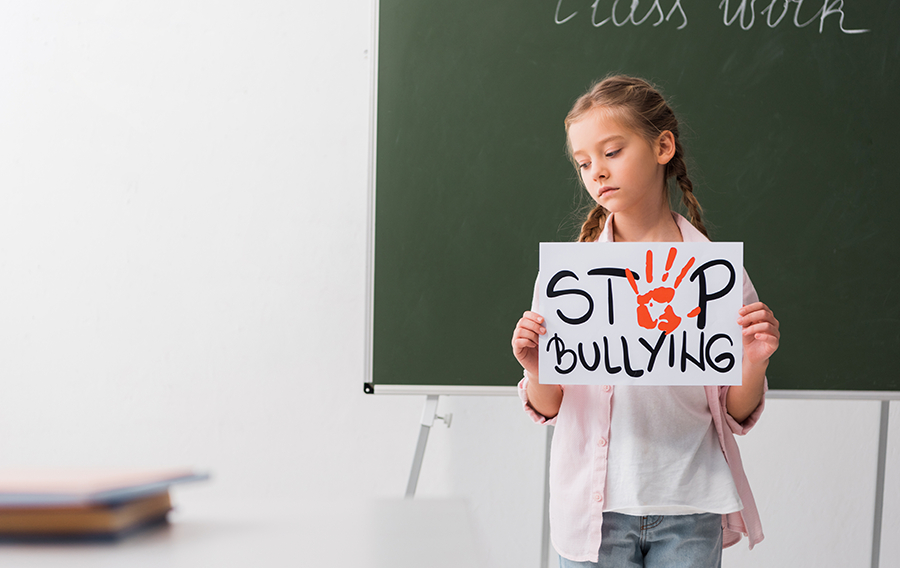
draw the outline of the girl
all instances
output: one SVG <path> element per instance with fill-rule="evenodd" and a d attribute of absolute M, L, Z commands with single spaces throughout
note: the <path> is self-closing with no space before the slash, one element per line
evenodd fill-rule
<path fill-rule="evenodd" d="M 771 310 L 759 300 L 745 271 L 743 279 L 744 305 L 736 316 L 743 331 L 743 385 L 730 387 L 631 387 L 542 385 L 538 375 L 538 338 L 547 331 L 538 312 L 536 287 L 532 310 L 525 313 L 516 326 L 512 341 L 513 352 L 525 371 L 518 388 L 526 410 L 536 422 L 556 424 L 550 458 L 550 515 L 552 540 L 564 567 L 721 566 L 721 550 L 748 534 L 751 547 L 763 539 L 758 513 L 743 470 L 734 434 L 746 434 L 763 411 L 767 363 L 779 345 L 779 325 Z M 675 114 L 656 89 L 641 79 L 614 75 L 599 82 L 577 100 L 565 121 L 569 154 L 588 193 L 597 203 L 582 226 L 580 242 L 675 242 L 708 241 L 701 210 L 688 177 Z M 692 221 L 670 210 L 667 183 L 673 177 Z"/>

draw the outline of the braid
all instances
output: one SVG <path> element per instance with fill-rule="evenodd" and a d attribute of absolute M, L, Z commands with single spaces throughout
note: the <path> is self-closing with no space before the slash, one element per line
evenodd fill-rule
<path fill-rule="evenodd" d="M 586 220 L 582 225 L 581 229 L 581 233 L 578 240 L 580 242 L 592 242 L 596 241 L 605 226 L 605 222 L 609 212 L 598 203 L 590 212 Z"/>
<path fill-rule="evenodd" d="M 683 151 L 680 142 L 676 139 L 676 150 L 675 154 L 668 164 L 668 174 L 674 176 L 682 193 L 682 202 L 687 209 L 691 222 L 702 234 L 708 238 L 709 236 L 702 219 L 702 208 L 693 192 L 693 184 L 687 174 L 687 168 L 683 156 Z"/>
<path fill-rule="evenodd" d="M 679 137 L 678 121 L 671 107 L 656 88 L 645 80 L 621 75 L 612 75 L 594 84 L 589 91 L 578 98 L 566 117 L 567 147 L 570 159 L 577 170 L 578 166 L 572 155 L 571 142 L 568 138 L 569 126 L 598 109 L 603 109 L 612 119 L 621 121 L 622 125 L 639 134 L 652 146 L 659 140 L 659 136 L 665 131 L 672 132 L 675 144 L 675 154 L 666 166 L 665 180 L 674 177 L 682 193 L 682 202 L 687 210 L 692 225 L 704 235 L 709 237 L 702 218 L 702 209 L 693 192 L 693 184 L 688 176 L 683 149 Z M 579 242 L 596 240 L 604 225 L 609 212 L 598 205 L 592 211 L 583 225 Z M 668 185 L 663 187 L 664 197 L 668 200 Z"/>

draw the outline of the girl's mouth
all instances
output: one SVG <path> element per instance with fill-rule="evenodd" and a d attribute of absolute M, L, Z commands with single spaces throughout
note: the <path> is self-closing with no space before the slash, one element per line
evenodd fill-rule
<path fill-rule="evenodd" d="M 598 191 L 598 199 L 609 193 L 614 191 L 618 189 L 618 188 L 610 186 L 602 186 Z"/>

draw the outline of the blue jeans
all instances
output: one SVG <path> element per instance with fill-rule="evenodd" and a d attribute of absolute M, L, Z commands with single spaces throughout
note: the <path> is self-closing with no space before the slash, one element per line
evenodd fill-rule
<path fill-rule="evenodd" d="M 722 515 L 709 513 L 705 514 L 661 516 L 635 516 L 606 512 L 603 516 L 602 540 L 599 552 L 599 562 L 574 562 L 560 557 L 560 568 L 720 568 L 722 553 Z"/>

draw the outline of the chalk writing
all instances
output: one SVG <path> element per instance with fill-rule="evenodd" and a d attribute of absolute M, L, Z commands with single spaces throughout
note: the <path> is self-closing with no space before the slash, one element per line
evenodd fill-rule
<path fill-rule="evenodd" d="M 675 29 L 683 29 L 687 24 L 687 17 L 681 5 L 681 0 L 675 0 L 668 12 L 664 14 L 660 0 L 654 0 L 648 11 L 639 19 L 635 19 L 640 7 L 640 0 L 631 0 L 627 14 L 620 20 L 618 16 L 622 16 L 623 10 L 619 9 L 620 0 L 612 0 L 609 7 L 609 16 L 598 22 L 598 11 L 601 7 L 601 0 L 595 0 L 591 5 L 591 22 L 594 27 L 600 27 L 610 22 L 619 28 L 629 23 L 635 26 L 641 25 L 655 13 L 660 17 L 652 25 L 656 27 L 675 16 L 677 21 L 682 23 Z M 578 14 L 577 10 L 560 19 L 563 0 L 558 0 L 555 15 L 555 23 L 563 24 L 571 20 Z"/>
<path fill-rule="evenodd" d="M 844 0 L 824 0 L 820 9 L 811 17 L 804 22 L 800 21 L 804 0 L 773 0 L 758 13 L 766 15 L 766 24 L 771 28 L 778 26 L 791 9 L 791 3 L 795 4 L 794 8 L 793 21 L 794 27 L 803 28 L 817 21 L 819 22 L 819 33 L 823 33 L 826 17 L 833 15 L 839 16 L 838 23 L 840 31 L 846 34 L 855 34 L 866 33 L 870 31 L 866 29 L 844 29 Z M 752 28 L 756 20 L 754 9 L 757 0 L 741 0 L 729 17 L 730 0 L 722 0 L 719 5 L 719 9 L 723 11 L 723 21 L 726 26 L 730 26 L 737 20 L 741 29 L 748 30 Z M 773 22 L 772 18 L 775 13 L 775 7 L 781 3 L 781 12 Z"/>
<path fill-rule="evenodd" d="M 835 16 L 838 28 L 844 34 L 866 34 L 870 29 L 849 29 L 845 27 L 845 0 L 823 0 L 820 8 L 810 16 L 808 6 L 804 11 L 804 0 L 772 0 L 757 13 L 756 6 L 758 0 L 721 0 L 717 8 L 722 11 L 724 26 L 731 26 L 736 22 L 742 30 L 750 30 L 757 21 L 757 14 L 765 16 L 765 25 L 774 29 L 793 11 L 793 16 L 789 21 L 797 28 L 804 28 L 818 21 L 819 34 L 824 32 L 827 17 Z M 582 10 L 593 26 L 598 28 L 608 23 L 620 28 L 628 23 L 637 26 L 651 20 L 653 28 L 671 20 L 679 24 L 676 29 L 681 30 L 688 25 L 688 17 L 680 0 L 674 0 L 666 13 L 660 0 L 653 0 L 645 13 L 640 0 L 632 0 L 628 3 L 618 0 L 594 0 L 587 9 L 587 0 L 581 0 L 582 9 L 577 8 L 578 2 L 571 0 L 557 0 L 553 21 L 559 26 L 574 20 Z M 609 15 L 601 19 L 606 12 L 607 8 Z"/>

